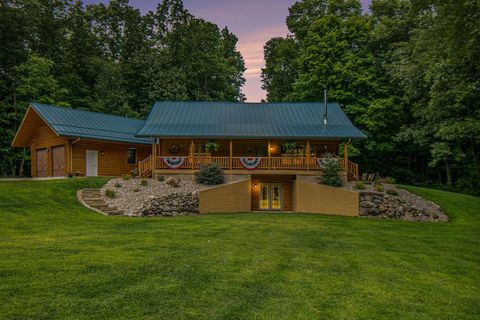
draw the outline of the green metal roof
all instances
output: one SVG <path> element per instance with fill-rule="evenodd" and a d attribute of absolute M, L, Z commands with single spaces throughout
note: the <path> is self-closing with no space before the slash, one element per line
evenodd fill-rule
<path fill-rule="evenodd" d="M 60 136 L 66 137 L 91 139 L 140 144 L 151 144 L 151 140 L 147 138 L 136 137 L 135 134 L 142 126 L 145 120 L 142 120 L 93 112 L 49 105 L 36 103 L 30 103 L 32 107 L 49 126 Z"/>
<path fill-rule="evenodd" d="M 337 103 L 328 103 L 328 123 L 324 125 L 324 103 L 299 103 L 295 102 L 275 103 L 204 102 L 182 102 L 156 101 L 147 119 L 141 129 L 137 132 L 136 137 L 207 137 L 240 138 L 301 138 L 342 139 L 346 138 L 357 139 L 366 139 L 366 135 L 353 125 Z"/>

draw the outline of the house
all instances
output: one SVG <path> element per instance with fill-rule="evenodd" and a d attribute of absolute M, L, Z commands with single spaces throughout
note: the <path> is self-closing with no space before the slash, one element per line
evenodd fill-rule
<path fill-rule="evenodd" d="M 142 127 L 144 121 L 135 119 L 36 103 L 31 103 L 16 134 L 12 143 L 12 147 L 25 147 L 31 149 L 31 176 L 36 177 L 46 177 L 65 176 L 71 173 L 82 176 L 119 176 L 128 173 L 137 167 L 138 160 L 143 160 L 151 154 L 151 139 L 135 137 L 135 133 Z"/>
<path fill-rule="evenodd" d="M 355 139 L 366 139 L 365 135 L 353 125 L 337 103 L 248 103 L 226 102 L 181 102 L 157 101 L 145 121 L 91 112 L 32 103 L 29 108 L 12 144 L 16 147 L 27 147 L 32 149 L 32 176 L 62 176 L 71 172 L 86 176 L 120 176 L 136 167 L 143 177 L 180 175 L 183 179 L 191 179 L 200 166 L 207 163 L 217 163 L 231 180 L 249 181 L 241 187 L 228 187 L 233 190 L 222 194 L 225 199 L 237 199 L 253 211 L 258 210 L 310 211 L 329 202 L 333 203 L 330 211 L 338 210 L 335 204 L 337 192 L 314 186 L 311 181 L 321 171 L 325 155 L 330 154 L 337 156 L 345 179 L 358 179 L 359 173 L 358 165 L 348 159 L 348 142 Z M 353 206 L 352 212 L 358 209 L 358 198 Z M 339 156 L 341 143 L 343 143 L 343 155 Z M 217 194 L 211 200 L 218 205 Z"/>

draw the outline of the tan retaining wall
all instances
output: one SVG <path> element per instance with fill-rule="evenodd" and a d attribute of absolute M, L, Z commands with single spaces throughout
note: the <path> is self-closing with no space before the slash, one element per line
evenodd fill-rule
<path fill-rule="evenodd" d="M 222 213 L 245 212 L 251 212 L 251 194 L 250 196 L 251 183 L 250 179 L 235 182 L 199 191 L 199 213 Z"/>
<path fill-rule="evenodd" d="M 294 211 L 298 212 L 313 213 L 327 214 L 349 216 L 359 216 L 359 193 L 354 191 L 349 191 L 344 189 L 331 187 L 300 179 L 294 180 L 294 194 L 293 198 L 294 206 Z"/>

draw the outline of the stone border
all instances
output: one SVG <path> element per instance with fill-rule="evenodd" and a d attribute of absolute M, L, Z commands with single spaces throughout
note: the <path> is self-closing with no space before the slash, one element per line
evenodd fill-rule
<path fill-rule="evenodd" d="M 97 209 L 90 206 L 83 200 L 82 195 L 84 189 L 78 189 L 76 193 L 77 200 L 86 208 L 101 214 L 107 216 L 109 215 L 105 213 L 100 210 Z"/>
<path fill-rule="evenodd" d="M 123 212 L 120 211 L 116 208 L 108 206 L 101 197 L 101 192 L 99 188 L 86 188 L 78 190 L 77 190 L 76 194 L 77 198 L 78 201 L 85 207 L 91 210 L 106 216 L 123 216 Z M 89 202 L 84 199 L 84 193 L 85 191 L 90 192 L 97 192 L 100 196 L 98 199 L 99 200 L 95 199 L 95 201 L 99 201 L 103 202 L 103 204 L 97 207 L 88 203 Z M 106 208 L 106 210 L 104 211 L 98 208 Z"/>

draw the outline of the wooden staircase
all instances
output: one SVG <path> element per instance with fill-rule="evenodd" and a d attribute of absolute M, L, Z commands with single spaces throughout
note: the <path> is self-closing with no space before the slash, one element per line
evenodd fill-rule
<path fill-rule="evenodd" d="M 347 171 L 347 177 L 349 181 L 358 181 L 359 179 L 359 168 L 358 164 L 348 160 L 347 167 L 345 168 Z"/>
<path fill-rule="evenodd" d="M 138 170 L 140 177 L 144 178 L 148 178 L 152 177 L 152 156 L 150 155 L 145 159 L 143 160 L 138 162 Z"/>

